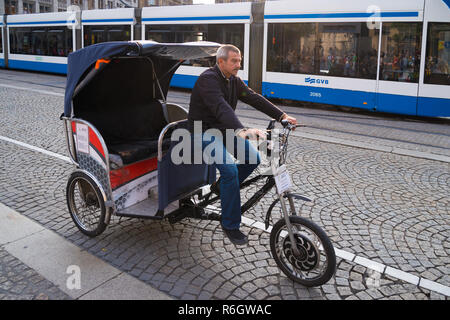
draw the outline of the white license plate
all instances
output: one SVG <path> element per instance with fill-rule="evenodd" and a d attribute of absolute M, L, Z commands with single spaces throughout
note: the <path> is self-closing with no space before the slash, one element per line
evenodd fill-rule
<path fill-rule="evenodd" d="M 292 184 L 289 173 L 287 170 L 285 165 L 283 165 L 278 168 L 276 175 L 274 176 L 278 194 L 281 194 L 287 191 L 291 191 Z"/>

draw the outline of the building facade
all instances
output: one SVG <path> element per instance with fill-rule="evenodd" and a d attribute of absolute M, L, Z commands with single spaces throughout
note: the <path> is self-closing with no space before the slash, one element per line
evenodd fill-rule
<path fill-rule="evenodd" d="M 0 0 L 0 14 L 15 14 L 38 13 L 49 12 L 66 11 L 68 7 L 74 5 L 79 7 L 83 10 L 100 9 L 106 9 L 130 7 L 165 6 L 176 5 L 189 5 L 195 2 L 192 0 Z M 243 2 L 239 0 L 227 1 L 226 2 Z M 218 2 L 223 2 L 225 1 L 215 1 Z"/>
<path fill-rule="evenodd" d="M 201 0 L 120 0 L 0 0 L 0 14 L 15 14 L 38 13 L 49 12 L 66 11 L 68 7 L 75 5 L 79 7 L 83 10 L 100 9 L 106 9 L 130 7 L 135 7 L 160 6 L 183 5 L 189 5 L 201 2 Z M 263 2 L 269 0 L 215 0 L 215 3 L 250 2 Z M 211 2 L 205 0 L 205 2 Z"/>

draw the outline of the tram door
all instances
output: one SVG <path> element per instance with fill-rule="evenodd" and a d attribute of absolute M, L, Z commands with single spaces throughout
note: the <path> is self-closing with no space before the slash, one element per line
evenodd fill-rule
<path fill-rule="evenodd" d="M 422 22 L 383 22 L 381 26 L 382 32 L 380 55 L 379 78 L 377 84 L 377 102 L 376 111 L 389 112 L 412 115 L 417 115 L 417 98 L 419 85 L 421 48 Z"/>
<path fill-rule="evenodd" d="M 420 80 L 419 96 L 418 101 L 418 116 L 441 117 L 450 117 L 450 33 L 450 1 L 427 1 L 425 9 L 424 28 L 424 42 L 422 47 L 424 60 L 422 66 L 423 73 Z"/>

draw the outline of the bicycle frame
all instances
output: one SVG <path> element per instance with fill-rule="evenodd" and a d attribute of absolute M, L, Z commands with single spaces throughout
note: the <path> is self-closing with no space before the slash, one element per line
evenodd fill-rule
<path fill-rule="evenodd" d="M 275 185 L 274 173 L 276 174 L 279 166 L 283 165 L 286 161 L 288 142 L 288 138 L 291 130 L 295 127 L 286 122 L 282 124 L 284 128 L 279 137 L 280 141 L 280 155 L 278 163 L 273 159 L 270 160 L 272 175 L 258 175 L 242 183 L 239 189 L 243 189 L 266 177 L 266 183 L 249 199 L 241 206 L 241 214 L 245 213 L 263 198 Z M 197 203 L 189 202 L 189 201 L 184 204 L 194 209 L 189 212 L 183 211 L 174 214 L 178 217 L 173 219 L 174 222 L 185 217 L 199 218 L 211 220 L 220 220 L 220 216 L 214 215 L 205 215 L 197 210 L 203 210 L 221 198 L 215 195 L 211 191 L 205 195 L 201 195 L 201 191 L 196 193 L 201 201 Z M 296 215 L 295 205 L 294 204 L 293 197 L 303 200 L 310 201 L 308 198 L 294 195 L 291 192 L 287 191 L 280 194 L 277 191 L 278 197 L 270 207 L 266 216 L 266 227 L 268 224 L 268 220 L 275 203 L 280 202 L 291 242 L 295 244 L 294 234 L 292 230 L 292 226 L 289 219 L 290 214 Z M 275 126 L 275 120 L 271 120 L 267 129 L 267 138 L 270 142 L 272 138 L 272 132 Z M 290 208 L 290 212 L 287 208 L 285 198 L 287 198 Z M 293 247 L 294 254 L 299 254 L 298 249 Z M 267 154 L 270 158 L 272 150 L 268 149 Z"/>

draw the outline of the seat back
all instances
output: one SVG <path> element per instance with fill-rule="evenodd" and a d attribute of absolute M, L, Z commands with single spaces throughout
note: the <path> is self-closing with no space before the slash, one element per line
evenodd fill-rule
<path fill-rule="evenodd" d="M 93 80 L 74 98 L 74 113 L 75 117 L 83 119 L 93 124 L 102 135 L 107 145 L 124 143 L 141 139 L 152 139 L 157 140 L 162 129 L 167 125 L 160 102 L 156 99 L 154 84 L 152 80 L 152 67 L 151 62 L 144 59 L 112 59 L 102 72 L 97 74 Z"/>

